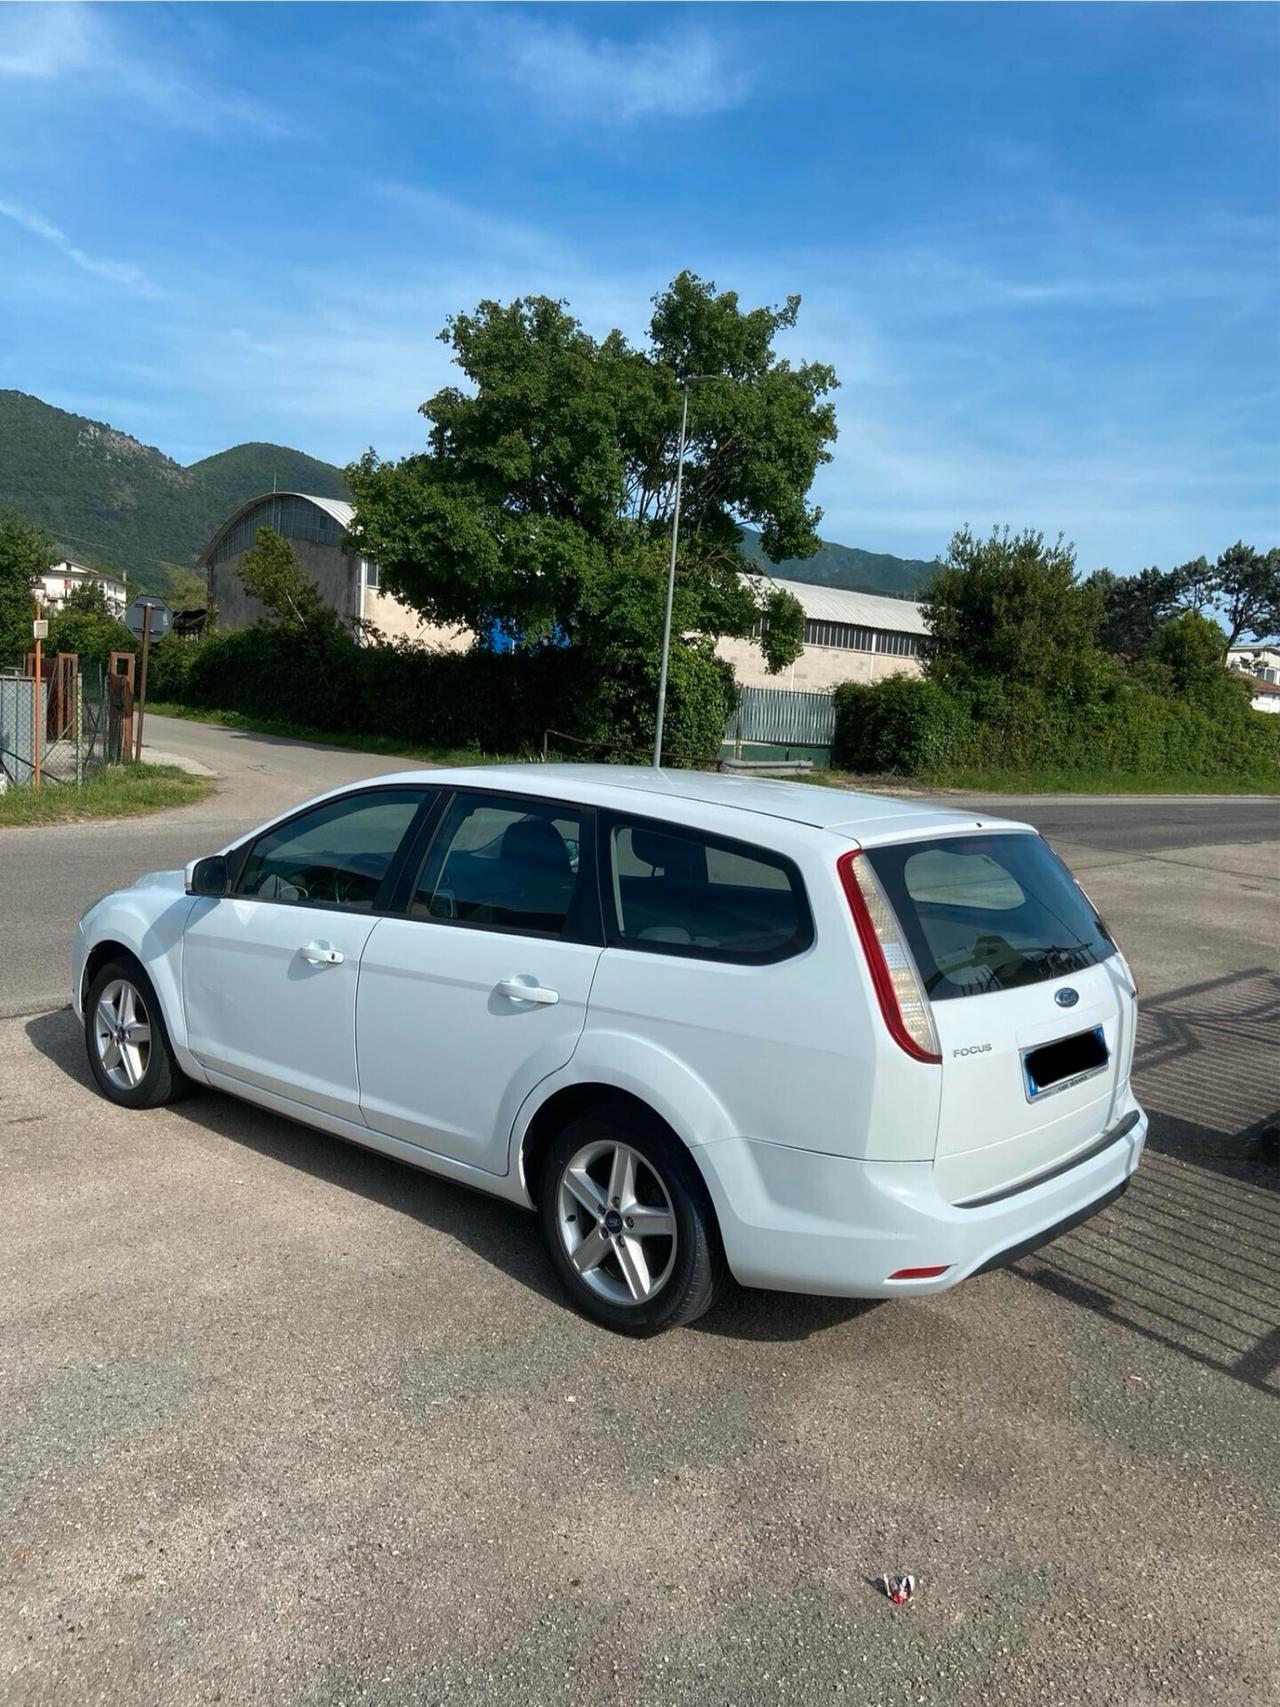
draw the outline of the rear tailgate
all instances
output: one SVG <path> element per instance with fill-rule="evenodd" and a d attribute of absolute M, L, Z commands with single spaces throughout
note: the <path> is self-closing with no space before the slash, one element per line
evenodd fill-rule
<path fill-rule="evenodd" d="M 1086 1152 L 1117 1122 L 1127 1105 L 1137 1003 L 1127 969 L 1107 928 L 1073 878 L 1040 837 L 1026 830 L 958 834 L 868 850 L 879 883 L 904 932 L 929 1004 L 941 1058 L 942 1088 L 934 1180 L 943 1197 L 958 1204 L 1010 1190 Z"/>
<path fill-rule="evenodd" d="M 1115 1124 L 1127 1089 L 1135 1004 L 1118 955 L 1056 981 L 937 1003 L 933 1011 L 943 1062 L 942 1100 L 935 1163 L 935 1182 L 946 1200 L 959 1203 L 1022 1183 L 1087 1149 Z M 1064 1008 L 1057 999 L 1073 993 L 1077 1000 Z"/>

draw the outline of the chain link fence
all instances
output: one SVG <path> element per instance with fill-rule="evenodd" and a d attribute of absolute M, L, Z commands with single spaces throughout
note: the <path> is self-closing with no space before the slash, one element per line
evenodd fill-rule
<path fill-rule="evenodd" d="M 39 740 L 41 781 L 53 785 L 76 785 L 107 764 L 121 763 L 129 721 L 122 678 L 113 679 L 121 684 L 113 694 L 113 680 L 100 666 L 88 663 L 83 670 L 75 668 L 74 658 L 51 658 L 39 684 L 30 675 L 0 674 L 0 788 L 31 786 L 35 775 L 37 736 L 35 695 L 39 693 Z"/>

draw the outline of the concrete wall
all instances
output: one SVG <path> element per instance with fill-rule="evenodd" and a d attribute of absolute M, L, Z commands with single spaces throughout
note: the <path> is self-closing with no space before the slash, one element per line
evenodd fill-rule
<path fill-rule="evenodd" d="M 732 663 L 739 684 L 802 691 L 829 691 L 847 680 L 869 683 L 898 673 L 918 678 L 923 672 L 919 658 L 878 654 L 841 648 L 807 646 L 793 665 L 774 676 L 768 674 L 759 646 L 754 640 L 727 638 L 718 642 L 716 654 Z"/>
<path fill-rule="evenodd" d="M 366 587 L 363 591 L 365 621 L 373 623 L 389 640 L 407 639 L 428 648 L 454 651 L 469 649 L 474 637 L 467 629 L 450 629 L 424 623 L 417 614 L 391 595 L 378 589 Z"/>
<path fill-rule="evenodd" d="M 353 623 L 360 616 L 359 560 L 338 548 L 292 538 L 291 543 L 302 571 L 317 584 L 323 601 Z M 244 628 L 267 614 L 260 602 L 246 594 L 237 572 L 245 554 L 239 553 L 213 566 L 209 573 L 210 598 L 216 608 L 219 629 Z"/>

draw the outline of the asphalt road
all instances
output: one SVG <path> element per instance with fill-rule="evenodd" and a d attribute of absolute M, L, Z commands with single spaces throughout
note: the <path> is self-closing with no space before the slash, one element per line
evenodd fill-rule
<path fill-rule="evenodd" d="M 186 747 L 226 778 L 216 800 L 132 824 L 0 833 L 0 1006 L 27 1014 L 0 1026 L 0 1700 L 27 1704 L 346 1703 L 920 1703 L 1259 1703 L 1280 1697 L 1280 1199 L 1257 1138 L 1280 1104 L 1280 863 L 1275 802 L 990 802 L 1044 827 L 1126 943 L 1145 998 L 1137 1083 L 1153 1115 L 1151 1152 L 1125 1200 L 1052 1248 L 937 1299 L 873 1307 L 739 1291 L 699 1326 L 638 1346 L 594 1330 L 562 1306 L 525 1215 L 214 1095 L 142 1117 L 125 1116 L 91 1092 L 63 987 L 67 929 L 87 900 L 129 875 L 206 851 L 293 798 L 399 764 L 175 725 L 154 722 L 156 745 Z M 895 1611 L 874 1584 L 894 1568 L 918 1574 L 916 1603 Z"/>

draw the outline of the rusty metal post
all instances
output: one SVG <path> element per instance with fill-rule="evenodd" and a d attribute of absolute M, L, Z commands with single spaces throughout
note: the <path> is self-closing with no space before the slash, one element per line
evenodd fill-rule
<path fill-rule="evenodd" d="M 38 792 L 42 786 L 42 678 L 42 653 L 43 631 L 48 625 L 42 620 L 39 596 L 34 600 L 35 618 L 33 625 L 34 651 L 33 723 L 33 786 Z"/>

